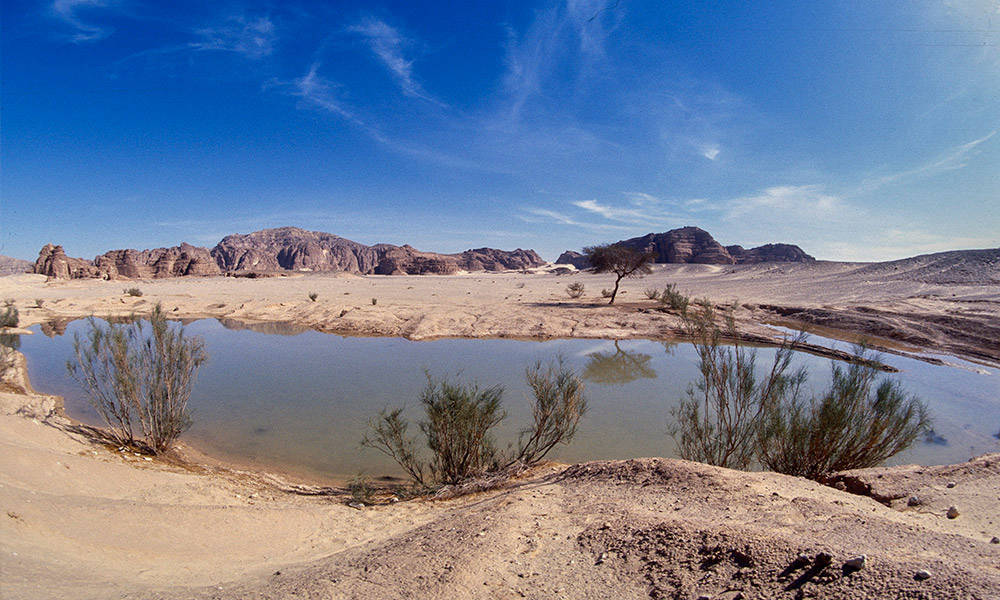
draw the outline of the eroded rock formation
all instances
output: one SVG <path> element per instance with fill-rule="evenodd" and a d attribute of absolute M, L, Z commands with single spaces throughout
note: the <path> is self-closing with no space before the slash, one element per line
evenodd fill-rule
<path fill-rule="evenodd" d="M 174 247 L 140 251 L 132 249 L 114 250 L 98 256 L 93 263 L 79 259 L 68 259 L 60 246 L 45 246 L 35 266 L 35 272 L 59 278 L 155 278 L 194 275 L 218 275 L 222 273 L 270 273 L 284 271 L 323 272 L 346 272 L 362 274 L 447 274 L 459 271 L 483 271 L 518 270 L 540 266 L 546 263 L 532 250 L 505 251 L 488 248 L 471 249 L 458 254 L 443 254 L 420 251 L 408 245 L 400 246 L 381 244 L 369 246 L 328 233 L 308 231 L 293 226 L 227 236 L 211 250 L 186 244 Z"/>
<path fill-rule="evenodd" d="M 738 245 L 723 247 L 708 232 L 696 227 L 685 227 L 661 233 L 651 233 L 644 236 L 621 241 L 617 243 L 641 252 L 651 253 L 655 257 L 654 262 L 663 263 L 735 264 L 765 262 L 799 262 L 816 260 L 795 245 L 783 244 L 769 244 L 748 250 Z M 557 259 L 556 264 L 572 264 L 578 268 L 587 268 L 589 264 L 585 256 L 578 252 L 566 251 Z"/>

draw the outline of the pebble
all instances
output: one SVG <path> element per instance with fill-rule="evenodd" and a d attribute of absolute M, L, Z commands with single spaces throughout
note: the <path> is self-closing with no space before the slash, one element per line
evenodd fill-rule
<path fill-rule="evenodd" d="M 946 514 L 948 519 L 953 519 L 957 518 L 960 514 L 959 510 L 955 506 L 951 506 L 948 510 Z"/>
<path fill-rule="evenodd" d="M 914 575 L 915 579 L 920 581 L 925 580 L 931 578 L 931 573 L 927 570 L 918 570 Z"/>
<path fill-rule="evenodd" d="M 990 541 L 991 544 L 1000 544 L 1000 537 L 998 537 L 994 536 Z"/>
<path fill-rule="evenodd" d="M 863 569 L 866 563 L 867 558 L 866 555 L 862 554 L 848 560 L 844 562 L 844 567 L 849 569 L 858 570 Z"/>
<path fill-rule="evenodd" d="M 956 485 L 957 484 L 953 481 L 946 483 L 946 487 L 950 489 L 950 488 L 954 488 Z"/>
<path fill-rule="evenodd" d="M 349 507 L 357 509 L 362 509 L 366 506 L 362 503 L 358 502 L 352 502 L 348 504 Z"/>
<path fill-rule="evenodd" d="M 602 552 L 599 556 L 595 564 L 599 565 L 603 563 L 604 563 L 608 556 L 608 552 Z"/>
<path fill-rule="evenodd" d="M 821 568 L 827 566 L 832 562 L 833 558 L 831 554 L 825 552 L 821 552 L 816 555 L 815 562 L 816 566 Z"/>
<path fill-rule="evenodd" d="M 917 506 L 921 504 L 921 501 L 918 496 L 910 496 L 907 502 L 907 505 L 912 507 L 913 506 Z"/>

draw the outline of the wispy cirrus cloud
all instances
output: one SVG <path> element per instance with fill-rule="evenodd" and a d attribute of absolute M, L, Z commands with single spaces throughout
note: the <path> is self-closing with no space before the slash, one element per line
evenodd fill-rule
<path fill-rule="evenodd" d="M 274 25 L 270 18 L 265 16 L 254 19 L 248 19 L 243 16 L 232 16 L 220 24 L 196 29 L 194 33 L 199 39 L 189 44 L 190 49 L 202 51 L 220 51 L 236 53 L 252 59 L 259 59 L 271 54 L 277 39 Z"/>
<path fill-rule="evenodd" d="M 372 52 L 390 72 L 404 94 L 408 96 L 421 99 L 445 107 L 445 104 L 427 92 L 416 79 L 413 73 L 413 60 L 406 57 L 404 51 L 409 47 L 413 47 L 413 42 L 405 37 L 395 28 L 379 19 L 369 18 L 349 28 L 349 31 L 363 37 Z"/>
<path fill-rule="evenodd" d="M 54 0 L 50 7 L 50 13 L 74 30 L 70 40 L 78 43 L 96 41 L 103 39 L 112 33 L 113 29 L 107 26 L 94 24 L 84 13 L 90 12 L 97 9 L 108 8 L 113 4 L 110 0 Z"/>
<path fill-rule="evenodd" d="M 968 162 L 978 151 L 978 147 L 991 139 L 998 133 L 996 129 L 981 138 L 956 146 L 945 151 L 933 159 L 919 166 L 864 181 L 854 193 L 860 193 L 873 191 L 886 185 L 904 182 L 915 178 L 932 176 L 944 172 L 964 168 Z"/>

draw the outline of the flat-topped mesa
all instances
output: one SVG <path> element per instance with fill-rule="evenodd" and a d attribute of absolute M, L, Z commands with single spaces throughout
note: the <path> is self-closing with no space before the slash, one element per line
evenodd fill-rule
<path fill-rule="evenodd" d="M 644 236 L 624 240 L 616 243 L 635 250 L 652 254 L 656 263 L 735 264 L 766 262 L 802 262 L 816 260 L 794 245 L 784 244 L 769 244 L 748 250 L 740 246 L 723 247 L 707 232 L 697 227 L 690 226 L 659 233 L 651 233 Z M 556 264 L 571 264 L 579 268 L 589 268 L 589 263 L 583 254 L 567 250 L 557 259 Z"/>

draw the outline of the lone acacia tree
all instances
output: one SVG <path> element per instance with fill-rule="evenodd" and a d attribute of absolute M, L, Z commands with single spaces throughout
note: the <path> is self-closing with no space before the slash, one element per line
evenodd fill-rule
<path fill-rule="evenodd" d="M 651 272 L 650 264 L 655 257 L 650 253 L 637 251 L 620 244 L 607 244 L 603 245 L 585 247 L 583 251 L 593 268 L 595 273 L 611 272 L 616 274 L 615 286 L 610 297 L 609 305 L 613 303 L 619 290 L 620 283 L 623 278 L 638 278 Z"/>

